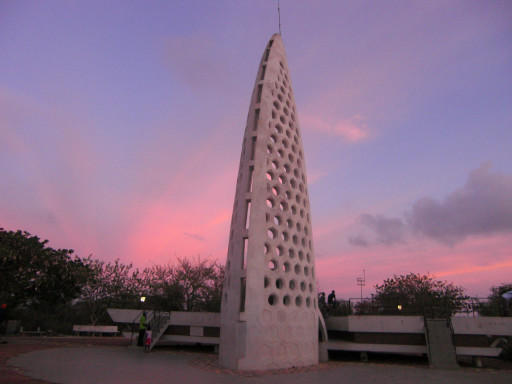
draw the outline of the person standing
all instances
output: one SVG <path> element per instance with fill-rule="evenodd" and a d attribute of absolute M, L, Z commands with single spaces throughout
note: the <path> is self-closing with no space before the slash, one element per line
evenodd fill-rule
<path fill-rule="evenodd" d="M 146 335 L 145 342 L 145 351 L 146 353 L 150 351 L 150 349 L 152 341 L 152 333 L 150 325 L 148 323 L 147 329 L 145 335 Z"/>
<path fill-rule="evenodd" d="M 328 296 L 328 304 L 330 308 L 333 308 L 336 304 L 336 297 L 335 292 L 333 289 L 332 291 Z"/>
<path fill-rule="evenodd" d="M 137 346 L 144 346 L 144 337 L 146 329 L 146 313 L 144 310 L 140 318 L 139 327 L 139 334 L 138 339 Z"/>

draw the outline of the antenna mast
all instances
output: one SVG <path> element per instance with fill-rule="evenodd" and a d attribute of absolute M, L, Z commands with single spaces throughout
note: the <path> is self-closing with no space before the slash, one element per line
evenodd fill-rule
<path fill-rule="evenodd" d="M 279 28 L 279 33 L 281 36 L 281 30 L 280 15 L 280 5 L 279 0 L 278 1 L 278 12 Z"/>

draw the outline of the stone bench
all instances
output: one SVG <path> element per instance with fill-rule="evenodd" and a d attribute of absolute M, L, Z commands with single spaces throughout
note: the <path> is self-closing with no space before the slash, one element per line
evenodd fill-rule
<path fill-rule="evenodd" d="M 78 336 L 83 333 L 87 333 L 93 335 L 101 335 L 105 334 L 112 335 L 117 335 L 119 331 L 117 326 L 90 325 L 74 325 L 73 330 L 74 334 Z"/>

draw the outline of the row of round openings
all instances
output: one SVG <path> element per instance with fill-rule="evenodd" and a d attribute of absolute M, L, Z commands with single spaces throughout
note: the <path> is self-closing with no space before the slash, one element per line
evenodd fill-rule
<path fill-rule="evenodd" d="M 302 270 L 305 276 L 309 276 L 309 267 L 304 265 L 303 269 L 298 263 L 294 265 L 294 271 L 296 275 L 300 275 Z M 279 268 L 279 264 L 277 260 L 273 259 L 268 262 L 268 266 L 269 270 L 273 271 L 277 271 Z M 289 262 L 285 261 L 282 265 L 282 271 L 286 273 L 291 271 L 291 265 Z M 314 268 L 311 268 L 312 276 L 313 278 L 314 276 Z"/>
<path fill-rule="evenodd" d="M 297 288 L 304 292 L 306 292 L 309 286 L 309 293 L 313 293 L 313 287 L 312 283 L 309 283 L 309 285 L 304 281 L 300 281 L 299 287 L 297 287 L 297 283 L 295 279 L 291 279 L 288 284 L 289 289 L 293 291 Z M 280 278 L 277 278 L 275 284 L 276 288 L 280 290 L 285 288 L 286 284 L 284 280 Z M 264 288 L 270 288 L 270 280 L 267 276 L 264 279 Z"/>
<path fill-rule="evenodd" d="M 299 214 L 301 218 L 304 218 L 305 214 L 304 208 L 303 210 L 302 207 L 299 211 L 294 203 L 292 204 L 290 209 L 293 215 Z M 287 202 L 282 200 L 279 204 L 279 210 L 282 212 L 287 212 L 289 207 Z M 267 198 L 266 203 L 267 207 L 271 209 L 275 207 L 275 203 L 274 198 L 271 197 Z M 306 208 L 306 203 L 307 201 L 308 200 L 304 199 L 303 203 Z"/>
<path fill-rule="evenodd" d="M 277 196 L 280 195 L 281 191 L 280 187 L 277 185 L 272 186 L 268 185 L 266 190 L 270 189 L 275 197 L 279 197 Z M 295 200 L 297 204 L 301 204 L 301 200 L 305 208 L 307 205 L 307 200 L 305 197 L 303 200 L 300 194 L 296 194 L 295 196 Z M 268 173 L 267 171 L 267 178 L 269 181 L 273 180 L 273 171 L 269 171 Z M 285 191 L 285 195 L 287 200 L 291 200 L 292 196 L 291 192 L 287 191 Z M 299 190 L 303 190 L 303 186 L 302 183 L 299 183 Z M 269 205 L 269 209 L 270 208 L 274 207 Z"/>
<path fill-rule="evenodd" d="M 278 245 L 276 248 L 275 253 L 276 256 L 281 257 L 285 255 L 284 247 L 282 245 Z M 288 249 L 288 256 L 290 259 L 294 259 L 296 257 L 296 253 L 295 249 L 292 247 Z M 298 259 L 301 261 L 305 260 L 304 259 L 304 252 L 303 250 L 299 250 L 297 254 Z M 269 254 L 271 247 L 268 243 L 265 243 L 264 248 L 264 252 L 267 256 Z M 311 261 L 310 253 L 308 251 L 306 254 L 306 260 L 309 264 Z M 277 264 L 274 264 L 271 269 L 273 270 L 277 269 Z M 314 274 L 313 268 L 312 270 L 312 274 Z M 270 268 L 270 263 L 269 266 Z"/>
<path fill-rule="evenodd" d="M 310 234 L 307 226 L 302 227 L 301 223 L 298 221 L 295 225 L 297 232 L 302 232 L 303 229 L 306 235 Z M 280 215 L 274 215 L 273 219 L 274 224 L 280 226 L 284 223 Z M 293 222 L 291 219 L 287 219 L 286 224 L 287 228 L 292 229 L 293 227 Z"/>
<path fill-rule="evenodd" d="M 278 304 L 279 300 L 278 296 L 275 294 L 271 294 L 268 298 L 268 302 L 271 306 L 275 306 Z M 285 295 L 283 298 L 283 305 L 288 306 L 291 304 L 292 298 L 290 295 Z M 301 307 L 303 304 L 303 300 L 302 296 L 298 295 L 300 296 L 296 296 L 294 302 L 297 307 Z M 305 304 L 308 309 L 311 305 L 311 301 L 310 297 L 306 297 Z M 316 302 L 314 302 L 315 307 L 316 309 Z"/>

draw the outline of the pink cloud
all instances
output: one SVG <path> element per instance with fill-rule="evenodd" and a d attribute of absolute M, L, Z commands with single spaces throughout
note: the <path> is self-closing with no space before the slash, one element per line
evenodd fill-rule
<path fill-rule="evenodd" d="M 330 123 L 317 116 L 305 113 L 307 114 L 301 114 L 301 126 L 307 129 L 327 134 L 327 135 L 341 137 L 345 142 L 354 143 L 369 139 L 370 135 L 367 123 L 366 118 L 360 115 L 355 115 L 346 119 L 339 120 L 333 123 Z"/>

